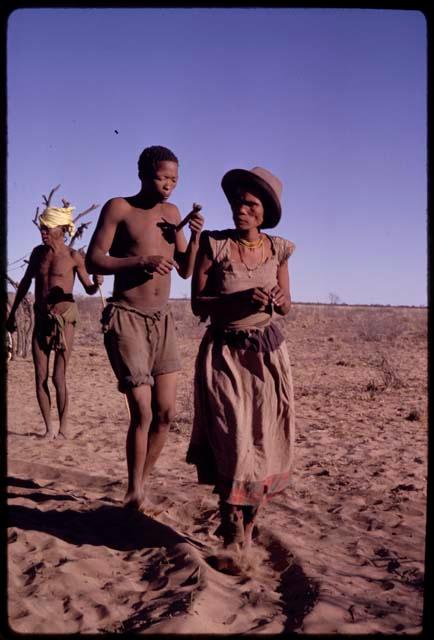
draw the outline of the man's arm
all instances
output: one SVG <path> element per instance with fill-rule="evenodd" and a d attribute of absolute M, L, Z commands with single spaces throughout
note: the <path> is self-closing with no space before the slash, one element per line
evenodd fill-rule
<path fill-rule="evenodd" d="M 140 256 L 134 256 L 123 258 L 118 258 L 107 255 L 113 241 L 117 227 L 123 218 L 123 214 L 127 203 L 119 198 L 113 198 L 106 203 L 102 209 L 94 232 L 87 251 L 85 261 L 85 267 L 90 274 L 102 274 L 106 275 L 119 273 L 128 269 L 139 267 L 141 258 Z"/>
<path fill-rule="evenodd" d="M 101 286 L 104 280 L 103 276 L 99 275 L 93 275 L 92 278 L 93 282 L 90 280 L 88 272 L 86 271 L 84 259 L 82 255 L 79 251 L 74 251 L 74 259 L 76 267 L 76 271 L 78 278 L 82 285 L 88 295 L 94 295 L 98 290 L 99 286 Z"/>
<path fill-rule="evenodd" d="M 17 290 L 13 304 L 10 313 L 6 322 L 6 330 L 12 333 L 16 330 L 15 316 L 18 308 L 24 298 L 29 290 L 33 278 L 35 274 L 36 252 L 36 248 L 34 248 L 30 257 L 29 263 L 24 275 L 19 284 Z"/>
<path fill-rule="evenodd" d="M 122 220 L 127 204 L 122 198 L 113 198 L 106 203 L 102 209 L 94 232 L 87 251 L 85 261 L 85 267 L 90 274 L 102 274 L 106 275 L 119 273 L 126 270 L 142 266 L 143 257 L 139 256 L 133 256 L 122 258 L 112 257 L 107 254 L 111 247 L 118 225 Z"/>
<path fill-rule="evenodd" d="M 177 216 L 179 220 L 177 227 L 178 229 L 175 233 L 175 258 L 179 266 L 178 274 L 185 280 L 192 275 L 199 246 L 199 241 L 201 232 L 204 222 L 204 217 L 200 214 L 198 210 L 194 210 L 182 221 L 180 221 L 179 211 Z M 188 217 L 188 225 L 191 233 L 189 242 L 187 243 L 182 228 L 184 224 Z"/>

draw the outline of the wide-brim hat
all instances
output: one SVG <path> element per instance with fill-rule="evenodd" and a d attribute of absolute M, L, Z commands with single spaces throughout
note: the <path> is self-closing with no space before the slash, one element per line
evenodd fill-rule
<path fill-rule="evenodd" d="M 239 169 L 234 169 L 229 171 L 223 176 L 221 184 L 223 190 L 230 204 L 239 188 L 253 189 L 255 193 L 258 193 L 264 207 L 264 220 L 260 228 L 272 228 L 276 226 L 280 220 L 281 216 L 281 204 L 282 184 L 280 180 L 265 168 L 259 167 L 255 167 L 251 170 Z"/>

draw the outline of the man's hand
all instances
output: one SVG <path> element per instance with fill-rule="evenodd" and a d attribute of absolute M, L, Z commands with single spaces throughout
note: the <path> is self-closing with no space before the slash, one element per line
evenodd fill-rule
<path fill-rule="evenodd" d="M 192 236 L 196 236 L 200 234 L 204 224 L 204 218 L 201 213 L 197 212 L 192 213 L 188 223 L 189 228 Z"/>
<path fill-rule="evenodd" d="M 193 207 L 191 212 L 177 225 L 175 230 L 178 232 L 188 223 L 189 229 L 193 236 L 197 236 L 201 232 L 204 222 L 204 217 L 200 213 L 202 206 L 196 203 L 193 203 Z"/>
<path fill-rule="evenodd" d="M 10 333 L 14 333 L 17 329 L 17 327 L 15 317 L 14 315 L 10 315 L 7 320 L 5 326 L 6 326 L 6 330 Z"/>
<path fill-rule="evenodd" d="M 93 274 L 92 276 L 92 280 L 95 285 L 100 286 L 102 285 L 104 281 L 104 277 L 102 275 L 98 274 Z"/>
<path fill-rule="evenodd" d="M 173 268 L 179 269 L 178 263 L 172 258 L 159 255 L 155 255 L 153 256 L 148 256 L 142 259 L 140 266 L 146 271 L 150 273 L 157 273 L 161 275 L 165 275 L 169 273 Z"/>

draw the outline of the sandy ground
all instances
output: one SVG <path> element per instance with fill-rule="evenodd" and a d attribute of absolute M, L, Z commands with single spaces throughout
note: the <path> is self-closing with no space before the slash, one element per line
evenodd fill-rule
<path fill-rule="evenodd" d="M 35 396 L 31 358 L 10 361 L 8 373 L 7 489 L 8 493 L 8 623 L 18 633 L 88 633 L 127 632 L 192 634 L 196 633 L 413 634 L 421 631 L 423 607 L 427 462 L 427 369 L 426 310 L 295 305 L 283 325 L 292 360 L 297 412 L 297 450 L 293 486 L 264 508 L 252 552 L 244 558 L 242 575 L 228 575 L 213 569 L 212 556 L 220 551 L 214 532 L 218 522 L 217 499 L 209 487 L 196 485 L 195 468 L 184 463 L 192 417 L 192 382 L 194 359 L 203 329 L 192 318 L 187 300 L 173 302 L 184 366 L 178 389 L 178 416 L 152 478 L 153 517 L 121 508 L 126 486 L 125 444 L 127 411 L 108 364 L 98 326 L 98 300 L 82 302 L 82 319 L 69 369 L 71 439 L 48 442 L 40 437 L 44 430 Z"/>

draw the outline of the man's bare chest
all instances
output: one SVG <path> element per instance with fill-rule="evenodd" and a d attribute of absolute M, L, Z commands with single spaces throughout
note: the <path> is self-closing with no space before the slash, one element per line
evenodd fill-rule
<path fill-rule="evenodd" d="M 172 255 L 174 250 L 174 231 L 175 225 L 163 215 L 149 215 L 136 216 L 130 220 L 125 221 L 115 238 L 114 248 L 124 252 L 135 254 L 153 254 Z"/>
<path fill-rule="evenodd" d="M 55 253 L 49 252 L 41 257 L 39 264 L 38 275 L 45 278 L 56 277 L 69 277 L 73 274 L 75 266 L 74 261 L 69 252 Z"/>

